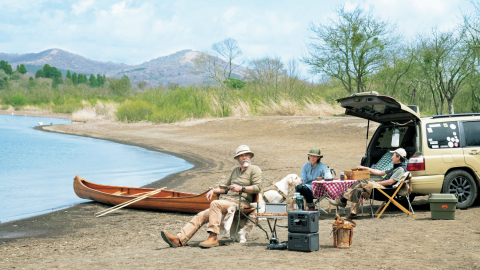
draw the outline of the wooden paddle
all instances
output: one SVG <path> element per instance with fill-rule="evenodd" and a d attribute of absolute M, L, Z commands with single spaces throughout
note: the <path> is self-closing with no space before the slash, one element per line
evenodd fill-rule
<path fill-rule="evenodd" d="M 144 195 L 125 202 L 112 207 L 99 212 L 95 214 L 97 218 L 98 217 L 99 217 L 112 212 L 139 201 L 144 199 L 148 197 L 159 193 L 163 190 L 167 188 L 166 187 L 162 187 L 164 188 L 159 189 L 149 192 Z"/>

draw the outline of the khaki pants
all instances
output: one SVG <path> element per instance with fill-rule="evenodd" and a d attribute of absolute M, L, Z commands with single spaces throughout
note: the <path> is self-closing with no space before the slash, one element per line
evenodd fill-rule
<path fill-rule="evenodd" d="M 239 201 L 237 200 L 216 200 L 211 202 L 210 208 L 199 213 L 187 224 L 182 228 L 180 233 L 178 234 L 180 242 L 185 245 L 198 230 L 202 226 L 208 222 L 209 224 L 207 232 L 211 233 L 212 232 L 218 234 L 220 231 L 220 226 L 222 215 L 227 213 L 228 208 L 233 204 L 238 205 Z M 249 204 L 242 202 L 241 209 L 250 208 Z"/>

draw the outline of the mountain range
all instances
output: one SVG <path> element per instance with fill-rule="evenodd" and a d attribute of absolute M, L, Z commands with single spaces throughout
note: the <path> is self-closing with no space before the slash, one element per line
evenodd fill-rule
<path fill-rule="evenodd" d="M 134 84 L 140 81 L 146 81 L 149 85 L 154 86 L 161 84 L 166 85 L 173 83 L 178 83 L 179 85 L 198 84 L 209 84 L 214 83 L 201 75 L 194 75 L 189 70 L 193 65 L 195 59 L 199 56 L 200 52 L 196 52 L 191 50 L 184 50 L 165 56 L 156 58 L 138 65 L 128 65 L 123 63 L 107 62 L 93 60 L 70 52 L 59 49 L 50 49 L 38 53 L 14 54 L 0 53 L 0 60 L 8 61 L 15 70 L 17 65 L 24 64 L 29 72 L 33 73 L 42 68 L 44 64 L 48 64 L 62 71 L 63 75 L 66 76 L 66 70 L 79 73 L 88 74 L 104 74 L 108 77 L 121 77 L 126 74 Z M 241 77 L 237 73 L 232 77 Z"/>

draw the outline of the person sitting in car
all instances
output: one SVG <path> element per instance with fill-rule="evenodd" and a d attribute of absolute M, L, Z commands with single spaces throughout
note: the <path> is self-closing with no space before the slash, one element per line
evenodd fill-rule
<path fill-rule="evenodd" d="M 350 186 L 338 200 L 327 199 L 333 206 L 345 207 L 348 201 L 352 201 L 351 211 L 347 218 L 351 219 L 356 218 L 358 209 L 360 204 L 360 200 L 362 193 L 366 193 L 362 196 L 369 198 L 373 187 L 372 182 L 374 182 L 386 187 L 386 188 L 390 188 L 399 181 L 400 181 L 403 175 L 408 170 L 405 163 L 407 154 L 403 147 L 389 152 L 393 153 L 392 158 L 393 168 L 386 171 L 382 171 L 362 166 L 356 167 L 360 170 L 366 170 L 368 169 L 371 174 L 379 176 L 384 176 L 382 181 L 378 182 L 364 179 L 359 179 L 351 186 Z"/>

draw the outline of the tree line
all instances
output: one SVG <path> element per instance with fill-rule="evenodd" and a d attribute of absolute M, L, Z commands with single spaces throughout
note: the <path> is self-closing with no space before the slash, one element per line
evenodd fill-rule
<path fill-rule="evenodd" d="M 320 79 L 322 84 L 326 84 L 334 88 L 339 85 L 341 89 L 334 90 L 337 97 L 360 92 L 373 91 L 394 97 L 404 103 L 419 106 L 422 111 L 439 114 L 461 112 L 480 112 L 480 75 L 478 67 L 480 60 L 480 5 L 472 2 L 474 12 L 465 13 L 455 28 L 448 30 L 432 29 L 426 33 L 418 33 L 414 38 L 406 39 L 397 32 L 396 24 L 381 19 L 373 14 L 373 9 L 360 6 L 350 9 L 340 5 L 335 8 L 335 16 L 316 22 L 311 22 L 308 29 L 311 35 L 304 56 L 298 60 L 307 66 L 310 74 Z M 278 91 L 278 84 L 291 85 L 290 90 L 294 92 L 301 80 L 297 59 L 291 59 L 285 64 L 279 56 L 267 56 L 246 60 L 241 59 L 242 53 L 236 40 L 229 38 L 212 45 L 212 51 L 201 53 L 194 63 L 191 73 L 202 75 L 219 85 L 239 89 L 247 83 L 259 89 L 268 89 L 274 97 Z M 235 72 L 242 75 L 242 79 L 231 77 Z M 240 68 L 243 63 L 247 63 L 247 69 Z"/>

